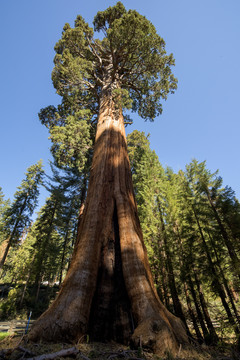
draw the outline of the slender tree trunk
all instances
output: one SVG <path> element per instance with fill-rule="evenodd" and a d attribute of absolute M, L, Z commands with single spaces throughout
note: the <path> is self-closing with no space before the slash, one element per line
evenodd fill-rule
<path fill-rule="evenodd" d="M 199 281 L 196 271 L 194 269 L 194 274 L 195 280 L 197 287 L 200 301 L 204 316 L 206 322 L 210 335 L 211 339 L 210 340 L 211 343 L 217 343 L 218 341 L 219 340 L 216 332 L 210 317 L 205 299 L 200 282 Z"/>
<path fill-rule="evenodd" d="M 239 251 L 239 238 L 234 232 L 234 231 L 233 227 L 231 223 L 225 214 L 223 214 L 224 225 L 225 223 L 231 234 L 231 238 L 233 241 L 233 242 L 236 246 L 236 250 L 238 249 Z M 227 233 L 229 232 L 226 229 Z"/>
<path fill-rule="evenodd" d="M 4 250 L 3 255 L 0 262 L 0 271 L 3 267 L 5 262 L 9 251 L 13 241 L 19 221 L 17 221 L 12 232 L 10 236 L 6 241 L 6 245 Z M 1 274 L 0 272 L 0 276 L 1 278 Z"/>
<path fill-rule="evenodd" d="M 45 261 L 46 255 L 45 253 L 47 244 L 50 238 L 53 228 L 54 217 L 57 209 L 58 202 L 56 199 L 55 202 L 53 209 L 52 207 L 52 212 L 49 224 L 48 223 L 49 226 L 47 234 L 43 239 L 41 237 L 39 245 L 39 248 L 40 246 L 39 253 L 37 253 L 35 257 L 37 262 L 37 267 L 39 272 L 36 274 L 35 281 L 35 286 L 37 286 L 37 291 L 36 295 L 35 302 L 37 302 L 39 293 L 40 285 L 42 280 L 43 274 L 43 265 Z"/>
<path fill-rule="evenodd" d="M 37 288 L 35 299 L 35 304 L 37 303 L 39 296 L 40 288 L 42 280 L 42 273 L 40 273 L 38 277 Z"/>
<path fill-rule="evenodd" d="M 187 277 L 190 288 L 190 289 L 195 306 L 198 318 L 199 321 L 201 326 L 204 338 L 205 341 L 207 342 L 209 338 L 209 333 L 205 324 L 203 316 L 198 302 L 197 297 L 192 280 L 190 275 Z"/>
<path fill-rule="evenodd" d="M 221 266 L 220 260 L 218 254 L 213 240 L 208 231 L 208 235 L 212 245 L 217 262 L 216 261 L 218 269 L 219 267 L 220 274 L 222 278 L 224 287 L 225 289 L 231 304 L 232 308 L 237 320 L 238 324 L 238 329 L 240 325 L 240 318 L 235 304 L 233 295 L 228 284 L 228 282 L 224 274 L 224 272 Z"/>
<path fill-rule="evenodd" d="M 24 300 L 28 284 L 29 280 L 30 280 L 31 272 L 31 267 L 28 272 L 27 278 L 25 283 L 21 298 L 20 303 L 20 305 L 19 305 L 21 309 L 22 303 L 23 305 L 23 300 Z"/>
<path fill-rule="evenodd" d="M 198 326 L 196 317 L 193 310 L 190 297 L 189 295 L 189 291 L 188 286 L 186 282 L 184 282 L 184 290 L 187 303 L 189 315 L 190 315 L 193 325 L 198 341 L 201 342 L 203 341 L 203 338 Z"/>
<path fill-rule="evenodd" d="M 208 189 L 206 189 L 208 200 L 213 211 L 215 217 L 219 226 L 220 232 L 221 230 L 222 237 L 228 250 L 229 255 L 233 263 L 233 265 L 240 279 L 240 261 L 237 255 L 231 240 L 230 239 L 226 230 L 221 220 L 217 210 L 212 200 L 210 193 Z"/>
<path fill-rule="evenodd" d="M 4 240 L 3 244 L 1 246 L 1 252 L 2 256 L 0 262 L 0 277 L 1 279 L 2 271 L 3 267 L 8 253 L 11 245 L 12 239 L 11 241 L 12 237 L 10 234 L 10 237 L 8 239 Z"/>
<path fill-rule="evenodd" d="M 104 341 L 106 336 L 122 342 L 128 342 L 130 337 L 135 346 L 148 346 L 158 353 L 163 353 L 167 348 L 176 353 L 180 343 L 188 343 L 186 332 L 181 321 L 167 311 L 158 298 L 151 274 L 136 208 L 126 143 L 124 123 L 121 111 L 114 108 L 110 84 L 102 90 L 95 145 L 87 197 L 84 211 L 79 230 L 79 237 L 69 270 L 56 299 L 49 309 L 35 323 L 30 334 L 31 339 L 43 338 L 47 340 L 78 340 L 87 332 L 92 339 L 99 338 L 103 321 L 104 325 L 104 332 L 100 335 Z M 95 315 L 97 320 L 94 324 L 90 321 Z M 134 323 L 134 331 L 131 337 L 132 329 Z"/>
<path fill-rule="evenodd" d="M 173 302 L 174 309 L 176 316 L 180 317 L 184 323 L 185 326 L 187 330 L 188 335 L 191 336 L 190 331 L 187 324 L 178 295 L 176 285 L 173 267 L 171 256 L 167 239 L 166 233 L 165 226 L 161 210 L 159 200 L 158 202 L 158 206 L 160 217 L 162 234 L 164 242 L 167 260 L 168 280 L 171 293 L 171 295 Z"/>
<path fill-rule="evenodd" d="M 238 291 L 237 293 L 232 283 L 230 283 L 230 291 L 232 295 L 233 299 L 234 297 L 235 302 L 238 302 L 239 300 L 239 296 Z"/>
<path fill-rule="evenodd" d="M 160 299 L 163 304 L 165 303 L 164 300 L 164 296 L 161 280 L 159 273 L 158 274 L 159 269 L 158 267 L 153 265 L 154 273 L 154 282 L 156 285 L 157 292 Z"/>
<path fill-rule="evenodd" d="M 195 209 L 193 205 L 193 210 L 198 227 L 201 237 L 203 244 L 207 257 L 210 269 L 213 276 L 214 283 L 219 296 L 221 299 L 224 308 L 227 314 L 229 322 L 233 327 L 236 334 L 238 335 L 239 331 L 236 323 L 226 300 L 226 296 L 223 288 L 221 283 L 219 282 L 218 275 L 217 273 L 210 254 L 202 229 Z"/>
<path fill-rule="evenodd" d="M 11 234 L 7 240 L 7 244 L 4 251 L 3 255 L 0 261 L 0 270 L 2 269 L 6 260 L 9 250 L 12 245 L 13 240 L 17 230 L 18 225 L 20 221 L 20 218 L 23 212 L 26 205 L 27 200 L 28 196 L 28 192 L 22 205 L 18 216 L 12 232 L 11 233 Z M 0 273 L 0 278 L 1 276 L 1 271 Z"/>
<path fill-rule="evenodd" d="M 196 317 L 192 308 L 191 301 L 189 294 L 189 290 L 188 285 L 186 281 L 184 281 L 184 285 L 183 283 L 185 295 L 187 302 L 188 311 L 192 321 L 196 334 L 198 341 L 201 342 L 203 341 L 203 338 L 198 326 Z M 173 230 L 176 236 L 178 245 L 178 249 L 181 255 L 180 256 L 180 261 L 181 271 L 184 271 L 184 267 L 188 266 L 187 265 L 183 248 L 182 239 L 180 234 L 179 227 L 176 220 Z M 189 270 L 187 268 L 187 270 L 189 274 Z"/>
<path fill-rule="evenodd" d="M 65 255 L 67 243 L 68 242 L 69 228 L 69 223 L 70 219 L 69 218 L 67 225 L 66 230 L 65 228 L 66 233 L 65 234 L 63 247 L 62 254 L 60 269 L 59 274 L 59 286 L 60 286 L 62 282 L 62 278 L 64 266 Z"/>
<path fill-rule="evenodd" d="M 165 306 L 169 309 L 170 305 L 169 300 L 170 296 L 167 284 L 166 261 L 167 263 L 166 257 L 166 253 L 164 249 L 163 248 L 163 242 L 161 236 L 158 236 L 158 252 L 159 260 L 161 263 L 161 279 L 163 291 L 163 296 L 164 300 L 163 301 Z"/>

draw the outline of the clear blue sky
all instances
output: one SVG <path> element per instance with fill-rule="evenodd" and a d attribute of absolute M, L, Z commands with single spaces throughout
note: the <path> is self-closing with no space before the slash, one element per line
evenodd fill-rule
<path fill-rule="evenodd" d="M 135 9 L 150 20 L 155 26 L 159 34 L 165 39 L 167 52 L 172 52 L 176 60 L 175 73 L 179 81 L 178 90 L 174 95 L 170 95 L 163 107 L 163 115 L 156 119 L 154 123 L 147 123 L 140 119 L 132 126 L 128 128 L 128 132 L 137 129 L 151 134 L 151 146 L 157 153 L 161 164 L 171 166 L 175 172 L 182 168 L 194 158 L 200 161 L 207 160 L 207 166 L 211 171 L 219 170 L 225 184 L 232 187 L 240 198 L 240 164 L 239 160 L 240 140 L 239 110 L 240 102 L 240 40 L 240 0 L 144 0 L 123 0 L 124 7 Z M 1 163 L 0 184 L 6 197 L 12 198 L 17 186 L 21 183 L 27 168 L 42 158 L 48 172 L 48 164 L 50 143 L 48 139 L 48 132 L 40 123 L 37 115 L 40 109 L 51 104 L 57 104 L 60 100 L 56 94 L 51 82 L 51 73 L 53 65 L 54 45 L 60 37 L 63 26 L 67 22 L 73 25 L 76 15 L 80 14 L 91 24 L 96 11 L 115 5 L 116 1 L 90 0 L 86 1 L 76 0 L 1 0 L 0 5 L 1 29 L 0 61 L 1 77 L 0 95 L 1 107 L 1 128 L 0 155 Z M 42 194 L 41 203 L 45 201 Z"/>

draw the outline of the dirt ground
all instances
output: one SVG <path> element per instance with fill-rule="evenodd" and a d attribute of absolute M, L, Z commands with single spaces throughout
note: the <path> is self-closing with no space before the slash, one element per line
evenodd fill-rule
<path fill-rule="evenodd" d="M 233 347 L 225 346 L 215 348 L 205 346 L 193 345 L 188 349 L 179 349 L 179 354 L 175 358 L 168 352 L 165 357 L 160 357 L 157 355 L 147 352 L 142 349 L 132 350 L 128 347 L 114 343 L 103 344 L 105 343 L 90 343 L 68 344 L 60 343 L 56 344 L 42 343 L 29 343 L 26 337 L 23 337 L 19 336 L 8 336 L 0 342 L 0 360 L 8 360 L 32 359 L 40 360 L 53 358 L 57 359 L 98 360 L 116 360 L 120 359 L 127 360 L 171 360 L 175 359 L 202 360 L 240 360 L 240 355 Z M 62 358 L 60 351 L 65 350 L 71 348 L 74 353 L 63 357 Z M 46 357 L 37 358 L 43 354 L 51 354 L 51 357 Z M 53 353 L 59 353 L 58 356 Z"/>

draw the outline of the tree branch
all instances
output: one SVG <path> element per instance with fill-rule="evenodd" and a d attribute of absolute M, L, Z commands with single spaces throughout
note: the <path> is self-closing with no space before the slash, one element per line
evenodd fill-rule
<path fill-rule="evenodd" d="M 102 60 L 101 56 L 100 56 L 91 42 L 88 36 L 86 34 L 86 38 L 91 52 L 98 60 L 101 67 L 102 65 Z"/>

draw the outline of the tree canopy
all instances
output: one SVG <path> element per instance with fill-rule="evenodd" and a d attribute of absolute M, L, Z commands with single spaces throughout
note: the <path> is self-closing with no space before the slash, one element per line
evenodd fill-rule
<path fill-rule="evenodd" d="M 81 16 L 77 16 L 74 29 L 68 23 L 63 27 L 62 37 L 55 47 L 56 55 L 54 61 L 55 66 L 52 75 L 53 82 L 58 94 L 64 98 L 59 113 L 67 108 L 79 106 L 83 109 L 91 110 L 92 117 L 98 112 L 99 97 L 103 87 L 109 86 L 109 82 L 116 84 L 115 96 L 122 106 L 136 112 L 143 118 L 147 120 L 152 120 L 162 112 L 162 99 L 166 99 L 168 94 L 175 91 L 178 82 L 171 72 L 174 61 L 172 54 L 168 55 L 166 53 L 164 40 L 159 36 L 151 22 L 134 10 L 127 11 L 120 1 L 114 7 L 110 7 L 104 11 L 98 12 L 93 21 L 94 29 L 90 27 Z M 100 39 L 95 38 L 94 30 L 101 33 Z"/>

